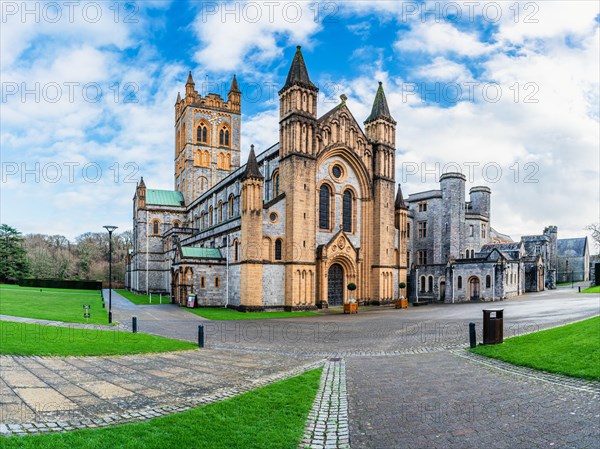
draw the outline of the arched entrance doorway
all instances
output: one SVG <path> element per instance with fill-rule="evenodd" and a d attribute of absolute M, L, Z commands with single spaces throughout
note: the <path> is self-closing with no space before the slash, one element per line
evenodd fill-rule
<path fill-rule="evenodd" d="M 479 278 L 475 277 L 473 277 L 469 279 L 469 294 L 470 300 L 479 300 L 480 298 L 480 282 Z"/>
<path fill-rule="evenodd" d="M 328 306 L 339 306 L 343 305 L 344 285 L 344 271 L 341 265 L 336 263 L 332 265 L 329 269 L 328 274 Z"/>
<path fill-rule="evenodd" d="M 443 302 L 444 300 L 445 302 L 446 292 L 446 285 L 445 280 L 441 280 L 439 284 L 439 301 Z"/>

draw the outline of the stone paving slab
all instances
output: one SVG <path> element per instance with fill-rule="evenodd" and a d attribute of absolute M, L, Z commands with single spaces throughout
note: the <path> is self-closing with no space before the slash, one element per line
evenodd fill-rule
<path fill-rule="evenodd" d="M 428 448 L 458 449 L 503 448 L 597 448 L 600 440 L 600 403 L 598 393 L 574 389 L 567 386 L 492 368 L 448 352 L 433 353 L 379 358 L 353 358 L 346 360 L 346 372 L 349 397 L 350 437 L 354 448 Z"/>
<path fill-rule="evenodd" d="M 0 356 L 2 396 L 7 400 L 0 403 L 0 423 L 5 424 L 18 424 L 30 422 L 70 422 L 114 414 L 134 413 L 139 410 L 154 409 L 197 401 L 224 389 L 235 391 L 259 384 L 263 380 L 323 359 L 297 356 L 293 357 L 271 354 L 229 353 L 223 354 L 207 349 L 164 354 L 152 354 L 110 357 L 26 357 Z"/>

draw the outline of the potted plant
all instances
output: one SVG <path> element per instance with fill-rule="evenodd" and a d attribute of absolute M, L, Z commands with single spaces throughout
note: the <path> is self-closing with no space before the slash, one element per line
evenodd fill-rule
<path fill-rule="evenodd" d="M 395 308 L 397 309 L 401 309 L 408 308 L 408 299 L 406 299 L 402 292 L 406 287 L 406 283 L 401 281 L 398 285 L 400 292 L 399 297 L 395 302 Z"/>
<path fill-rule="evenodd" d="M 357 299 L 350 299 L 345 303 L 344 304 L 344 313 L 348 313 L 350 314 L 354 313 L 358 313 L 358 304 L 356 300 Z M 356 284 L 352 283 L 347 284 L 347 288 L 349 292 L 353 292 L 357 288 Z"/>

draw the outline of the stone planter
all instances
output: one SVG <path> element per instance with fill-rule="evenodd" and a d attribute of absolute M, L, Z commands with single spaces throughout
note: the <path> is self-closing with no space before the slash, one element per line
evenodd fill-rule
<path fill-rule="evenodd" d="M 404 309 L 408 308 L 408 299 L 398 299 L 394 301 L 396 310 L 397 309 Z"/>
<path fill-rule="evenodd" d="M 345 303 L 343 306 L 344 314 L 347 314 L 358 313 L 358 304 L 356 303 Z"/>

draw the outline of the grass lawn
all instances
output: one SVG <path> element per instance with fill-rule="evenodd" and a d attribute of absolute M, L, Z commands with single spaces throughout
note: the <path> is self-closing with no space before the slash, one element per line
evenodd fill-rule
<path fill-rule="evenodd" d="M 600 293 L 600 285 L 596 286 L 590 287 L 586 289 L 581 291 L 581 293 Z"/>
<path fill-rule="evenodd" d="M 0 354 L 55 356 L 82 356 L 130 354 L 195 349 L 197 345 L 187 342 L 144 334 L 136 334 L 120 331 L 88 329 L 0 321 Z"/>
<path fill-rule="evenodd" d="M 83 430 L 57 434 L 3 438 L 2 447 L 8 449 L 18 448 L 25 449 L 86 449 L 107 448 L 136 449 L 190 448 L 207 449 L 296 449 L 303 435 L 305 423 L 319 384 L 321 368 L 244 394 L 235 398 L 204 406 L 185 412 L 143 422 L 102 429 Z"/>
<path fill-rule="evenodd" d="M 475 353 L 502 360 L 513 364 L 586 379 L 600 380 L 600 316 L 579 322 L 522 336 L 514 337 L 505 340 L 504 344 L 489 346 L 479 346 L 471 350 Z"/>
<path fill-rule="evenodd" d="M 23 317 L 70 322 L 85 323 L 83 304 L 90 304 L 90 318 L 87 322 L 94 324 L 108 324 L 108 314 L 107 309 L 102 307 L 101 292 L 92 290 L 80 290 L 26 287 L 2 284 L 0 288 L 0 314 Z"/>
<path fill-rule="evenodd" d="M 156 305 L 160 305 L 160 296 L 155 294 L 151 296 L 142 294 L 136 294 L 124 289 L 117 289 L 113 291 L 118 293 L 130 301 L 137 305 L 150 305 L 148 304 Z M 170 303 L 170 298 L 167 296 L 162 296 L 162 304 L 166 304 Z M 152 300 L 150 303 L 150 298 Z"/>
<path fill-rule="evenodd" d="M 320 314 L 310 311 L 286 312 L 241 312 L 236 310 L 223 308 L 213 308 L 207 307 L 205 308 L 185 309 L 190 312 L 210 320 L 247 320 L 262 319 L 285 318 L 303 317 L 310 316 L 316 316 Z"/>

